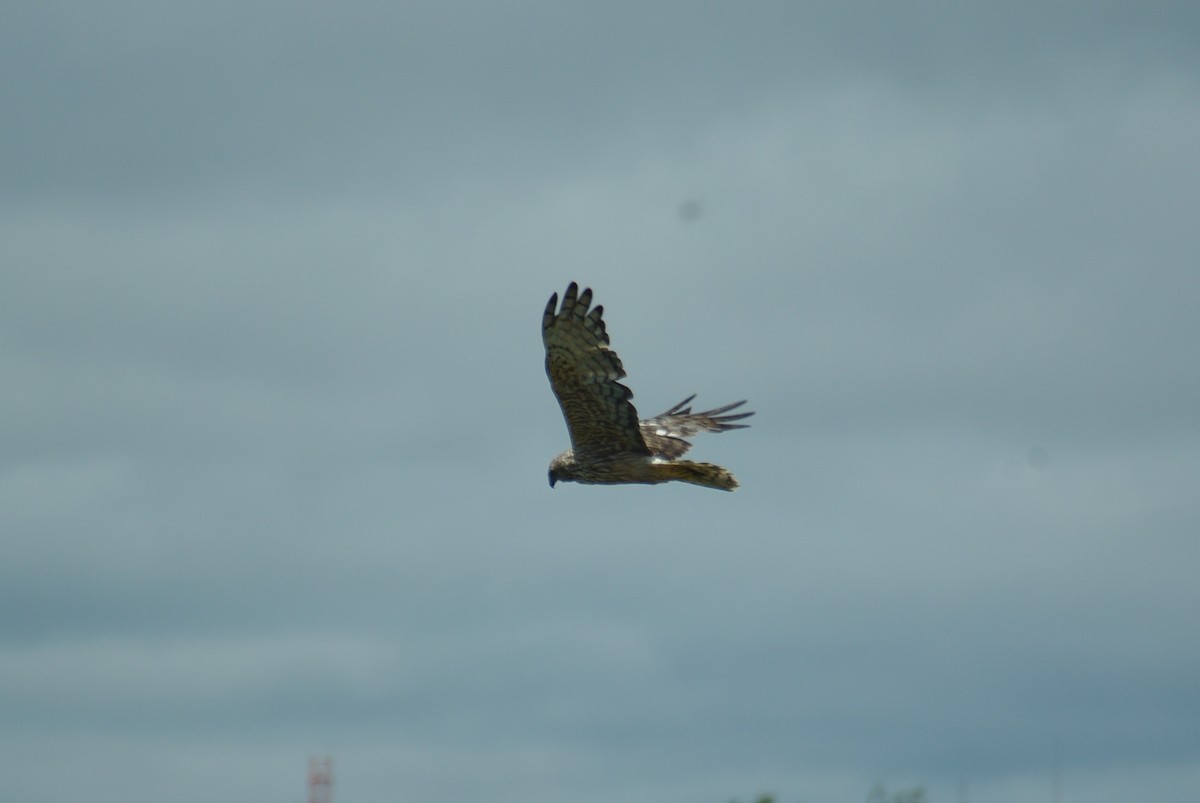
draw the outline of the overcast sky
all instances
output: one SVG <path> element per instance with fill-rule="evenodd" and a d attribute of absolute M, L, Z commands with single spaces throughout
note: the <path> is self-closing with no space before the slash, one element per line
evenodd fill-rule
<path fill-rule="evenodd" d="M 925 786 L 929 802 L 1194 803 L 1200 783 L 1200 13 L 1194 2 L 817 3 L 549 2 L 17 2 L 0 10 L 0 538 L 0 798 L 26 803 L 301 802 L 309 756 L 333 756 L 337 803 L 432 801 L 436 803 L 721 803 L 772 791 L 785 803 L 856 803 L 878 782 L 893 790 Z M 698 391 L 701 406 L 749 398 L 752 428 L 700 439 L 693 454 L 730 467 L 743 488 L 547 486 L 546 466 L 568 437 L 542 368 L 541 308 L 573 279 L 594 289 L 644 416 Z"/>

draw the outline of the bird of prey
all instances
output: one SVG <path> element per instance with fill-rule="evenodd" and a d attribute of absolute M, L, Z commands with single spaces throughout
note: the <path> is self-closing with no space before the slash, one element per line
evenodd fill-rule
<path fill-rule="evenodd" d="M 686 439 L 702 431 L 721 432 L 748 426 L 734 422 L 753 416 L 753 412 L 729 413 L 744 404 L 744 400 L 695 414 L 690 407 L 694 394 L 656 417 L 640 421 L 631 400 L 633 393 L 619 381 L 627 376 L 620 359 L 610 347 L 601 305 L 590 308 L 593 293 L 589 287 L 580 292 L 574 281 L 566 289 L 559 308 L 557 292 L 551 296 L 543 316 L 542 331 L 546 354 L 546 369 L 553 392 L 560 403 L 573 447 L 554 458 L 549 465 L 549 482 L 552 488 L 558 480 L 593 484 L 656 483 L 679 481 L 732 492 L 739 485 L 730 471 L 714 464 L 679 460 L 692 446 Z"/>

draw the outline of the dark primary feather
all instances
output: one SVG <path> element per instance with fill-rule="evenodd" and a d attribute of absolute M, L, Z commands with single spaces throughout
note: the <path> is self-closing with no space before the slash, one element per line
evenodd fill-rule
<path fill-rule="evenodd" d="M 687 452 L 693 445 L 685 439 L 702 431 L 719 432 L 748 427 L 750 425 L 731 423 L 753 416 L 753 411 L 728 415 L 724 414 L 745 404 L 743 400 L 706 411 L 693 413 L 689 404 L 695 398 L 693 394 L 660 415 L 640 422 L 643 437 L 649 449 L 654 455 L 670 460 L 675 460 Z"/>
<path fill-rule="evenodd" d="M 625 452 L 649 454 L 631 398 L 633 393 L 619 381 L 626 376 L 619 357 L 611 350 L 603 319 L 603 307 L 599 305 L 589 311 L 592 295 L 589 287 L 580 294 L 576 283 L 572 281 L 564 294 L 559 308 L 557 292 L 552 295 L 545 309 L 542 327 L 546 356 L 547 375 L 564 415 L 574 450 L 579 455 L 598 457 Z"/>

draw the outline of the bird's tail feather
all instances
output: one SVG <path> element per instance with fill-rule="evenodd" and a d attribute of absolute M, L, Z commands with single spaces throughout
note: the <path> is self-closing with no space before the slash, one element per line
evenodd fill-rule
<path fill-rule="evenodd" d="M 664 480 L 674 480 L 727 491 L 732 491 L 738 487 L 738 483 L 730 471 L 714 464 L 689 461 L 674 461 L 657 463 L 657 471 L 663 475 Z"/>

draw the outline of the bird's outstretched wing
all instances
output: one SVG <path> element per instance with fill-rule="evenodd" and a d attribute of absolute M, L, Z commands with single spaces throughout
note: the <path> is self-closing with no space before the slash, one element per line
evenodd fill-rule
<path fill-rule="evenodd" d="M 573 281 L 566 290 L 559 309 L 557 292 L 552 295 L 545 309 L 542 327 L 543 339 L 546 350 L 546 369 L 553 390 L 562 409 L 576 456 L 599 457 L 625 452 L 650 455 L 631 399 L 633 394 L 620 380 L 626 376 L 620 358 L 609 347 L 609 340 L 602 317 L 604 308 L 599 304 L 589 311 L 592 295 L 590 287 L 579 293 L 577 284 Z"/>
<path fill-rule="evenodd" d="M 718 432 L 745 427 L 749 425 L 732 423 L 750 417 L 754 412 L 748 412 L 726 415 L 731 411 L 745 404 L 744 400 L 706 411 L 693 413 L 689 404 L 695 398 L 693 394 L 660 415 L 640 422 L 643 437 L 652 454 L 668 460 L 675 460 L 687 452 L 693 445 L 685 439 L 703 431 Z"/>

